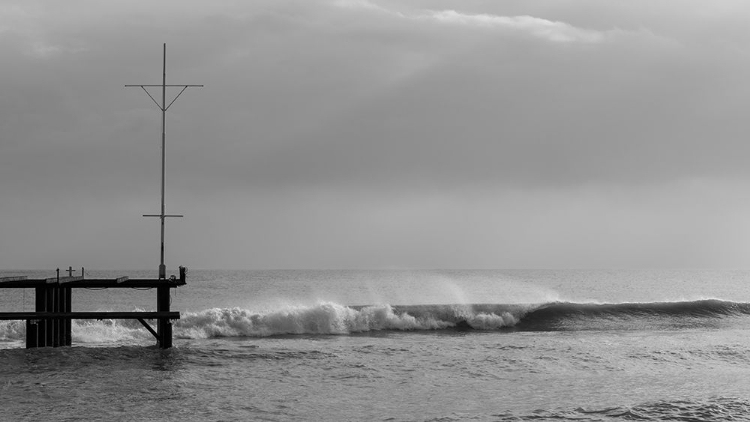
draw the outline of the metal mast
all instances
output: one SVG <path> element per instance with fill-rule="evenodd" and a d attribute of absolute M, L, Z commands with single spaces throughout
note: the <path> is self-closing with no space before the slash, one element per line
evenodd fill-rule
<path fill-rule="evenodd" d="M 125 87 L 141 87 L 157 106 L 161 110 L 162 118 L 161 157 L 161 210 L 160 214 L 147 214 L 143 217 L 160 217 L 161 234 L 159 276 L 160 280 L 166 278 L 166 267 L 164 262 L 165 250 L 165 219 L 168 217 L 183 217 L 183 215 L 167 215 L 165 212 L 165 152 L 166 127 L 166 112 L 185 90 L 190 87 L 203 87 L 203 85 L 187 85 L 183 84 L 173 85 L 166 84 L 166 42 L 163 45 L 163 75 L 162 84 L 158 85 L 125 85 Z M 166 101 L 166 91 L 167 87 L 181 87 L 182 89 L 168 105 Z M 148 92 L 147 87 L 161 87 L 162 93 L 161 104 Z"/>

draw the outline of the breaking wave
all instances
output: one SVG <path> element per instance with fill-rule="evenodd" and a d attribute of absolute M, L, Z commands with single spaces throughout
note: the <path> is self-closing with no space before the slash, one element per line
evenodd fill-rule
<path fill-rule="evenodd" d="M 508 310 L 492 312 L 477 311 L 474 306 L 451 305 L 393 306 L 389 305 L 354 307 L 350 307 L 332 303 L 323 303 L 315 306 L 290 307 L 265 313 L 257 313 L 239 308 L 211 309 L 196 313 L 187 313 L 175 325 L 175 335 L 190 338 L 197 338 L 233 336 L 262 336 L 292 334 L 346 334 L 385 330 L 415 331 L 420 330 L 435 330 L 451 328 L 468 323 L 471 327 L 481 329 L 494 329 L 515 325 L 523 311 L 521 306 L 514 311 Z"/>
<path fill-rule="evenodd" d="M 194 312 L 183 312 L 180 320 L 174 321 L 174 334 L 176 338 L 191 339 L 226 337 L 263 337 L 279 335 L 341 335 L 382 331 L 480 330 L 541 331 L 670 329 L 714 326 L 737 316 L 750 315 L 750 304 L 709 299 L 696 301 L 639 303 L 589 303 L 555 302 L 539 304 L 412 305 L 394 305 L 350 306 L 327 302 L 311 306 L 288 306 L 264 312 L 260 312 L 239 308 L 217 308 Z M 73 343 L 152 342 L 153 338 L 136 320 L 74 320 L 72 327 Z M 0 341 L 22 341 L 25 337 L 25 321 L 0 321 Z"/>
<path fill-rule="evenodd" d="M 238 337 L 260 337 L 276 335 L 313 334 L 347 334 L 386 330 L 410 331 L 457 329 L 534 331 L 606 329 L 679 328 L 711 325 L 730 316 L 750 315 L 750 303 L 739 303 L 716 300 L 701 300 L 686 302 L 670 302 L 603 304 L 558 302 L 542 304 L 521 304 L 429 305 L 399 306 L 386 305 L 350 307 L 334 303 L 323 303 L 313 306 L 289 307 L 263 313 L 237 308 L 212 309 L 194 313 L 186 313 L 175 325 L 175 335 L 182 338 Z"/>

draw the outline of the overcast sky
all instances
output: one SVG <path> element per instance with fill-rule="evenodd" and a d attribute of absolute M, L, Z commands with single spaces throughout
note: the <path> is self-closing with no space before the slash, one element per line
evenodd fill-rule
<path fill-rule="evenodd" d="M 0 269 L 75 267 L 110 269 L 157 269 L 159 258 L 159 220 L 140 216 L 160 213 L 160 112 L 142 90 L 124 84 L 161 84 L 162 43 L 167 43 L 167 83 L 205 84 L 185 92 L 167 113 L 167 213 L 185 214 L 185 218 L 167 220 L 167 267 L 171 274 L 179 264 L 199 268 L 750 268 L 750 3 L 743 1 L 422 1 L 418 0 L 242 1 L 0 1 Z"/>

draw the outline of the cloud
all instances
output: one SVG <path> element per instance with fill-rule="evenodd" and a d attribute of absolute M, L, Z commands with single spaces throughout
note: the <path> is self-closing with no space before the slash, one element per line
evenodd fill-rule
<path fill-rule="evenodd" d="M 606 32 L 580 28 L 574 26 L 568 23 L 560 21 L 554 21 L 528 15 L 512 16 L 506 16 L 490 14 L 477 14 L 463 13 L 451 9 L 427 11 L 422 10 L 412 11 L 406 13 L 387 8 L 366 0 L 337 0 L 332 5 L 342 8 L 374 11 L 404 20 L 417 21 L 430 21 L 448 25 L 460 25 L 472 27 L 509 29 L 527 33 L 544 40 L 563 43 L 574 42 L 595 43 L 603 41 L 606 37 Z"/>
<path fill-rule="evenodd" d="M 0 17 L 5 68 L 0 105 L 0 215 L 0 230 L 8 240 L 31 235 L 22 248 L 0 245 L 5 265 L 40 265 L 27 251 L 44 244 L 44 266 L 59 253 L 59 245 L 46 245 L 43 239 L 63 225 L 66 237 L 83 236 L 75 255 L 97 257 L 97 265 L 118 266 L 117 257 L 91 250 L 104 238 L 121 249 L 124 266 L 141 266 L 140 240 L 152 234 L 153 223 L 139 217 L 158 206 L 160 116 L 143 92 L 123 89 L 123 84 L 159 82 L 161 77 L 161 42 L 167 42 L 169 81 L 205 84 L 205 89 L 188 91 L 167 114 L 167 199 L 169 210 L 190 217 L 169 227 L 189 227 L 168 252 L 191 256 L 195 265 L 236 267 L 365 266 L 382 262 L 408 266 L 502 266 L 615 265 L 632 257 L 636 266 L 665 249 L 676 267 L 687 261 L 684 244 L 694 245 L 690 256 L 699 258 L 716 243 L 726 257 L 749 250 L 731 236 L 747 211 L 750 170 L 742 158 L 750 155 L 744 106 L 750 87 L 743 69 L 750 67 L 750 55 L 744 54 L 745 14 L 710 21 L 680 7 L 598 2 L 563 8 L 537 2 L 357 1 L 260 1 L 189 4 L 134 2 L 76 2 L 77 7 L 30 1 Z M 702 187 L 683 184 L 691 177 L 707 181 Z M 713 219 L 724 224 L 716 238 Z"/>
<path fill-rule="evenodd" d="M 578 28 L 564 22 L 548 20 L 531 16 L 501 16 L 486 14 L 465 14 L 452 10 L 430 12 L 427 17 L 441 23 L 485 27 L 507 28 L 526 32 L 543 39 L 554 42 L 585 42 L 592 43 L 604 41 L 605 37 L 602 32 Z"/>
<path fill-rule="evenodd" d="M 388 9 L 375 4 L 369 1 L 365 0 L 337 0 L 333 2 L 334 6 L 342 8 L 355 9 L 362 9 L 373 10 L 381 12 L 385 12 L 389 14 L 393 14 L 399 16 L 404 16 Z"/>

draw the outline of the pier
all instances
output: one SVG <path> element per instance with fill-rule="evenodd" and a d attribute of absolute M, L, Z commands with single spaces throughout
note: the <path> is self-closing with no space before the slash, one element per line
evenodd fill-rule
<path fill-rule="evenodd" d="M 29 279 L 23 276 L 13 277 L 0 277 L 0 289 L 35 289 L 35 312 L 0 312 L 0 320 L 26 320 L 26 348 L 72 346 L 71 321 L 75 319 L 137 319 L 156 338 L 158 347 L 166 349 L 172 347 L 172 321 L 180 318 L 180 312 L 170 311 L 170 289 L 186 285 L 187 268 L 181 266 L 179 277 L 151 279 L 130 279 L 126 277 L 111 279 L 86 279 L 83 275 L 79 277 L 74 276 L 60 277 L 58 269 L 56 277 L 41 279 Z M 75 288 L 94 288 L 98 289 L 121 288 L 156 288 L 157 300 L 156 311 L 112 312 L 72 312 L 72 295 Z M 150 326 L 147 320 L 156 320 L 156 329 Z"/>
<path fill-rule="evenodd" d="M 71 322 L 75 319 L 137 319 L 156 338 L 158 346 L 165 349 L 172 347 L 172 321 L 180 318 L 180 314 L 170 310 L 170 289 L 185 285 L 187 269 L 179 266 L 179 278 L 173 276 L 166 278 L 165 251 L 165 222 L 167 218 L 184 216 L 166 213 L 165 198 L 166 126 L 166 112 L 187 89 L 203 87 L 203 85 L 185 84 L 167 84 L 166 71 L 167 56 L 166 43 L 163 43 L 162 82 L 158 84 L 125 85 L 125 87 L 137 87 L 142 89 L 157 106 L 161 113 L 161 205 L 159 214 L 144 214 L 143 217 L 157 217 L 160 221 L 160 260 L 157 279 L 130 279 L 126 277 L 111 279 L 86 279 L 82 268 L 80 277 L 74 277 L 72 267 L 68 271 L 68 277 L 61 277 L 59 268 L 55 277 L 40 279 L 29 279 L 24 276 L 0 277 L 0 289 L 35 289 L 35 312 L 0 312 L 0 320 L 26 320 L 26 348 L 69 346 L 72 344 L 71 331 Z M 72 295 L 75 288 L 99 289 L 120 288 L 157 289 L 157 310 L 152 312 L 72 312 Z M 178 94 L 168 101 L 167 88 L 181 88 Z M 161 103 L 148 89 L 161 88 Z M 147 320 L 156 320 L 156 329 L 150 326 Z"/>

